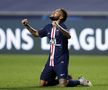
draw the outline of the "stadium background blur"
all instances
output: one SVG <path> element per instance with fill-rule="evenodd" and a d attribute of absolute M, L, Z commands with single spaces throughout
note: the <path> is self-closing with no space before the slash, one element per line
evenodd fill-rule
<path fill-rule="evenodd" d="M 45 25 L 51 21 L 48 18 L 51 12 L 52 11 L 58 8 L 63 8 L 67 10 L 69 16 L 68 17 L 67 21 L 65 23 L 68 27 L 71 34 L 72 38 L 69 42 L 70 60 L 69 69 L 69 73 L 76 79 L 79 75 L 83 75 L 92 81 L 94 86 L 90 88 L 78 87 L 72 89 L 79 90 L 107 90 L 108 88 L 108 75 L 107 77 L 108 71 L 108 38 L 108 1 L 106 0 L 67 0 L 69 1 L 63 0 L 1 0 L 0 5 L 0 89 L 19 89 L 19 90 L 23 89 L 27 90 L 44 89 L 38 87 L 39 76 L 42 69 L 47 58 L 49 47 L 48 41 L 45 37 L 44 39 L 36 38 L 32 37 L 29 32 L 27 32 L 21 24 L 21 20 L 25 18 L 28 18 L 32 27 L 40 29 Z M 44 88 L 47 89 L 53 89 L 58 90 L 62 88 L 49 87 L 51 88 Z M 70 90 L 72 88 L 66 88 Z"/>

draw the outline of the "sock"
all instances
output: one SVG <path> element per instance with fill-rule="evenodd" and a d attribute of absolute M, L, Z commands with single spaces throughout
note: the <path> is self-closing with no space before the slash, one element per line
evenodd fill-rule
<path fill-rule="evenodd" d="M 74 87 L 78 85 L 80 85 L 80 81 L 78 80 L 69 80 L 68 85 L 67 83 L 67 87 Z"/>

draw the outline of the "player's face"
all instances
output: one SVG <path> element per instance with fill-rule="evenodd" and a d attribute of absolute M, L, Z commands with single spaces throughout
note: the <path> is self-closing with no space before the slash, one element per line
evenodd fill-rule
<path fill-rule="evenodd" d="M 61 19 L 62 14 L 60 10 L 61 9 L 56 9 L 58 10 L 53 11 L 50 17 L 50 18 L 52 21 L 56 21 Z"/>

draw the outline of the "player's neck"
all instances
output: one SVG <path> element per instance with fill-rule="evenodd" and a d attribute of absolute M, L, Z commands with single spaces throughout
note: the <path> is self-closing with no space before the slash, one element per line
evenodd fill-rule
<path fill-rule="evenodd" d="M 52 26 L 55 27 L 57 26 L 56 21 L 52 21 Z"/>

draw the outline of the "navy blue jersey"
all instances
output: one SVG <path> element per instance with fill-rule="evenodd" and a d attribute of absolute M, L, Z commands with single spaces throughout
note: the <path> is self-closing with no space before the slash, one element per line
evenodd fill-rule
<path fill-rule="evenodd" d="M 43 29 L 38 31 L 39 35 L 39 37 L 48 37 L 50 44 L 51 44 L 54 43 L 53 45 L 55 46 L 52 46 L 50 45 L 50 51 L 52 50 L 52 52 L 55 52 L 53 53 L 54 57 L 54 64 L 56 64 L 60 62 L 62 60 L 60 59 L 63 55 L 67 55 L 68 56 L 69 55 L 68 48 L 68 38 L 65 36 L 64 36 L 62 32 L 61 32 L 59 27 L 56 27 L 55 33 L 53 36 L 52 28 L 53 28 L 52 24 L 47 24 L 49 25 L 46 25 Z M 67 30 L 66 26 L 62 23 L 63 24 L 60 24 L 63 28 Z M 49 58 L 50 60 L 51 52 L 49 54 Z M 54 49 L 53 51 L 52 49 L 53 47 Z"/>

